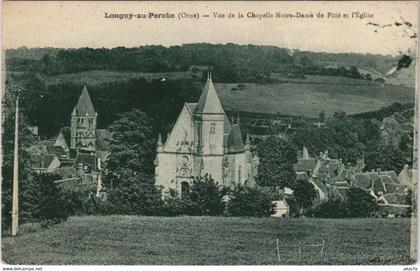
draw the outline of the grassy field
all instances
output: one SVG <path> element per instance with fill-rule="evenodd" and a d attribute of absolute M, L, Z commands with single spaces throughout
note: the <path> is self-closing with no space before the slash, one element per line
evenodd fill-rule
<path fill-rule="evenodd" d="M 406 87 L 367 82 L 363 80 L 322 76 L 314 76 L 304 80 L 291 80 L 280 83 L 266 84 L 259 84 L 247 83 L 245 89 L 240 91 L 232 91 L 232 88 L 237 87 L 237 84 L 216 83 L 215 86 L 225 110 L 235 110 L 251 112 L 291 115 L 299 115 L 309 117 L 317 116 L 319 112 L 323 109 L 328 116 L 340 110 L 350 114 L 373 111 L 396 102 L 402 103 L 409 103 L 414 101 L 414 90 Z"/>
<path fill-rule="evenodd" d="M 227 265 L 274 264 L 409 264 L 409 219 L 341 219 L 337 220 L 319 219 L 236 218 L 212 217 L 176 217 L 172 218 L 158 217 L 117 216 L 101 217 L 85 216 L 87 217 L 72 217 L 66 222 L 44 230 L 23 234 L 14 238 L 4 237 L 2 244 L 2 255 L 5 262 L 13 264 L 83 264 L 143 265 L 147 264 L 206 265 L 223 264 Z M 301 261 L 298 257 L 297 249 L 288 245 L 321 243 L 325 239 L 324 257 L 319 257 L 319 249 L 303 249 Z M 280 239 L 280 249 L 281 263 L 277 260 L 276 237 Z"/>
<path fill-rule="evenodd" d="M 322 109 L 329 115 L 341 110 L 349 114 L 373 111 L 396 102 L 407 103 L 414 101 L 414 88 L 377 83 L 349 78 L 326 76 L 314 76 L 308 75 L 303 79 L 295 79 L 285 78 L 278 74 L 273 74 L 271 78 L 278 81 L 271 84 L 263 84 L 245 83 L 245 89 L 238 91 L 231 91 L 239 84 L 235 83 L 214 83 L 224 108 L 228 110 L 275 114 L 292 115 L 311 117 L 317 116 Z M 148 80 L 157 79 L 164 77 L 170 79 L 191 78 L 192 74 L 188 72 L 157 73 L 124 72 L 118 71 L 88 71 L 79 73 L 51 76 L 47 78 L 47 84 L 55 84 L 69 82 L 79 84 L 98 85 L 111 82 L 124 81 L 137 78 L 144 78 Z"/>

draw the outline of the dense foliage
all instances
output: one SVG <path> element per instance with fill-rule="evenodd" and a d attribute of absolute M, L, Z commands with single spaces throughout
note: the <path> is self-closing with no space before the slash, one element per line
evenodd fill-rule
<path fill-rule="evenodd" d="M 233 216 L 244 216 L 263 217 L 272 215 L 274 212 L 274 205 L 272 202 L 272 196 L 268 193 L 259 187 L 255 187 L 251 188 L 246 186 L 238 185 L 233 188 L 230 194 L 230 199 L 228 203 L 228 207 L 227 211 L 228 215 Z"/>
<path fill-rule="evenodd" d="M 88 90 L 94 107 L 98 115 L 98 128 L 105 128 L 118 118 L 118 114 L 123 113 L 135 108 L 140 109 L 144 112 L 153 117 L 153 126 L 165 135 L 170 129 L 175 121 L 185 102 L 196 102 L 201 92 L 202 85 L 186 79 L 160 81 L 162 80 L 153 80 L 149 83 L 144 79 L 133 79 L 125 82 L 115 82 L 98 86 L 94 86 L 88 85 Z M 54 85 L 46 85 L 45 80 L 41 77 L 34 75 L 24 82 L 27 90 L 22 94 L 22 107 L 27 117 L 30 124 L 39 127 L 40 135 L 49 137 L 55 136 L 61 127 L 69 126 L 71 113 L 78 100 L 84 85 L 77 85 L 69 83 Z"/>
<path fill-rule="evenodd" d="M 20 223 L 36 222 L 47 223 L 57 223 L 66 220 L 68 216 L 74 213 L 73 204 L 71 198 L 69 198 L 67 193 L 62 190 L 55 181 L 61 179 L 60 175 L 48 174 L 32 174 L 34 175 L 22 184 L 22 192 L 20 198 Z"/>
<path fill-rule="evenodd" d="M 261 141 L 258 145 L 256 149 L 260 162 L 258 170 L 257 183 L 261 186 L 278 187 L 282 188 L 286 186 L 290 187 L 293 186 L 296 176 L 293 166 L 297 161 L 297 151 L 293 144 L 292 144 L 287 140 L 276 137 L 273 136 Z"/>
<path fill-rule="evenodd" d="M 326 54 L 296 51 L 292 52 L 288 49 L 270 46 L 243 45 L 229 44 L 219 44 L 215 45 L 202 43 L 203 44 L 187 44 L 180 46 L 165 47 L 161 46 L 145 46 L 134 48 L 119 47 L 110 49 L 102 48 L 95 49 L 91 48 L 67 49 L 58 50 L 48 49 L 31 54 L 30 50 L 8 50 L 6 63 L 9 69 L 22 71 L 29 70 L 40 72 L 44 74 L 55 74 L 72 73 L 93 70 L 109 70 L 153 72 L 186 71 L 192 66 L 207 66 L 214 67 L 214 75 L 218 82 L 263 82 L 269 80 L 270 73 L 275 72 L 294 77 L 301 77 L 306 74 L 341 76 L 365 79 L 355 66 L 362 64 L 371 68 L 381 69 L 383 66 L 376 67 L 374 63 L 383 61 L 386 57 L 367 55 L 328 54 L 337 65 L 331 65 L 325 66 L 325 60 L 320 59 Z M 393 59 L 391 58 L 388 63 L 388 67 Z M 354 57 L 360 60 L 354 62 Z M 22 62 L 21 58 L 27 60 Z"/>
<path fill-rule="evenodd" d="M 328 218 L 357 218 L 370 217 L 375 216 L 379 208 L 375 198 L 366 191 L 362 189 L 354 187 L 351 187 L 346 193 L 345 199 L 333 197 L 313 209 L 313 214 L 315 217 Z"/>

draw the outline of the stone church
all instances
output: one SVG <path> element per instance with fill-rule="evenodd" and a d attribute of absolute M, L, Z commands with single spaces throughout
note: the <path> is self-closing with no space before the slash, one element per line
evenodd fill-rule
<path fill-rule="evenodd" d="M 58 157 L 62 165 L 77 168 L 81 168 L 86 172 L 94 171 L 97 170 L 100 163 L 105 161 L 109 153 L 109 146 L 111 139 L 111 135 L 106 129 L 97 129 L 97 117 L 98 115 L 93 106 L 86 86 L 85 84 L 77 103 L 71 112 L 70 127 L 63 127 L 60 131 L 53 144 L 55 149 L 60 151 Z"/>
<path fill-rule="evenodd" d="M 173 189 L 181 193 L 191 185 L 193 180 L 198 177 L 211 176 L 214 181 L 224 186 L 232 186 L 236 184 L 254 185 L 257 172 L 258 157 L 251 152 L 251 143 L 248 137 L 244 144 L 240 130 L 239 123 L 230 123 L 220 102 L 211 78 L 210 73 L 198 103 L 185 103 L 183 108 L 171 132 L 163 144 L 160 134 L 157 146 L 157 155 L 155 161 L 155 175 L 156 185 L 164 186 L 164 192 Z"/>

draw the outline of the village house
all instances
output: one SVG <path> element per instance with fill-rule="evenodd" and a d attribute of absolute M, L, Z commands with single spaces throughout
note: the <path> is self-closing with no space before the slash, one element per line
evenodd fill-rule
<path fill-rule="evenodd" d="M 160 135 L 157 145 L 157 153 L 155 161 L 155 175 L 156 185 L 163 186 L 164 190 L 174 189 L 182 195 L 182 191 L 187 190 L 195 178 L 210 176 L 216 182 L 224 186 L 232 186 L 236 184 L 254 185 L 259 161 L 257 156 L 252 153 L 250 140 L 243 141 L 239 125 L 229 121 L 221 104 L 209 73 L 208 78 L 198 103 L 185 103 L 183 108 L 171 132 L 164 143 Z"/>
<path fill-rule="evenodd" d="M 94 109 L 86 85 L 85 85 L 79 98 L 77 103 L 74 108 L 71 115 L 70 127 L 63 127 L 54 139 L 40 141 L 36 148 L 38 149 L 31 158 L 31 166 L 34 171 L 39 172 L 54 172 L 64 177 L 79 178 L 79 182 L 83 183 L 88 182 L 96 182 L 100 174 L 97 172 L 101 170 L 100 165 L 105 163 L 109 153 L 109 146 L 112 136 L 106 129 L 97 129 L 97 113 Z"/>

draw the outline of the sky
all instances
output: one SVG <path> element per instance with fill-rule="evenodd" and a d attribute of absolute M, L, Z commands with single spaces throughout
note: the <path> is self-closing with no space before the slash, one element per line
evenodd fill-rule
<path fill-rule="evenodd" d="M 414 39 L 403 37 L 403 27 L 392 26 L 383 28 L 367 24 L 371 22 L 383 25 L 392 24 L 403 19 L 413 24 L 413 29 L 418 30 L 418 1 L 402 2 L 320 2 L 296 2 L 292 1 L 282 2 L 210 2 L 76 2 L 53 1 L 43 2 L 20 2 L 3 2 L 3 48 L 32 47 L 49 47 L 68 48 L 91 47 L 98 48 L 102 47 L 111 48 L 120 46 L 133 47 L 144 45 L 159 45 L 168 46 L 202 42 L 213 43 L 226 43 L 270 45 L 294 49 L 321 52 L 348 52 L 386 54 L 394 55 L 415 47 Z M 161 13 L 173 13 L 177 17 L 180 12 L 191 14 L 199 14 L 200 19 L 113 19 L 105 18 L 105 13 L 111 14 L 130 13 L 135 14 L 148 12 Z M 249 11 L 259 15 L 269 12 L 275 16 L 276 12 L 296 14 L 298 12 L 307 14 L 311 13 L 316 17 L 312 19 L 286 18 L 274 18 L 266 19 L 246 18 Z M 325 15 L 329 12 L 344 14 L 349 14 L 351 18 L 316 18 L 318 11 Z M 212 12 L 235 14 L 236 18 L 215 19 Z M 352 12 L 372 14 L 373 18 L 360 19 L 351 17 Z M 237 18 L 238 12 L 244 14 L 244 18 Z M 204 19 L 203 14 L 207 14 L 211 16 Z"/>

